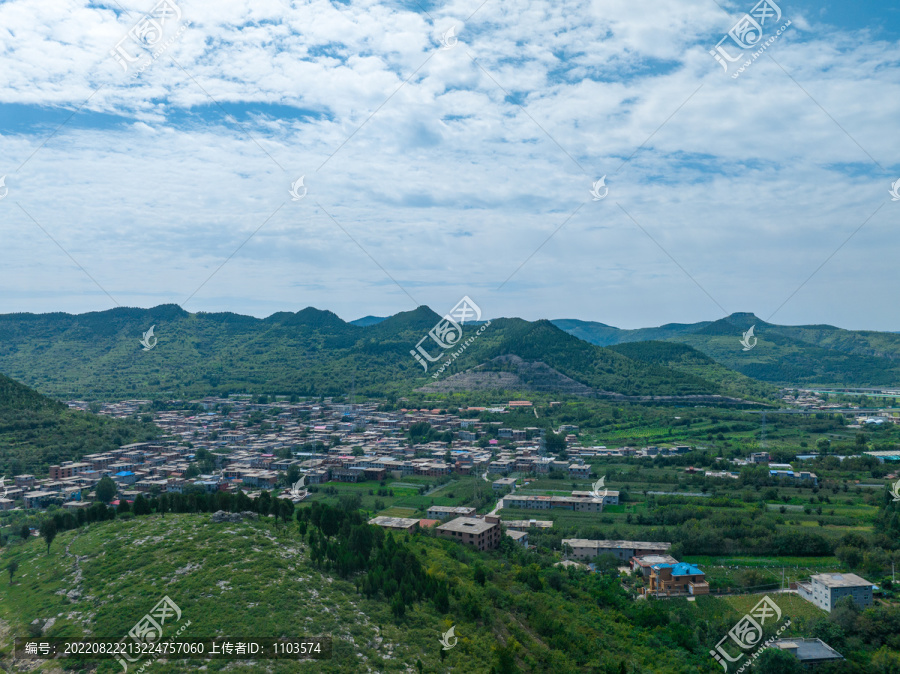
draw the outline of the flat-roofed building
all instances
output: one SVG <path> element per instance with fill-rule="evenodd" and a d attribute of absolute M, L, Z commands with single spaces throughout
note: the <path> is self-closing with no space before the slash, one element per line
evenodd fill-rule
<path fill-rule="evenodd" d="M 591 465 L 574 464 L 568 465 L 568 472 L 570 477 L 577 478 L 590 478 Z"/>
<path fill-rule="evenodd" d="M 790 639 L 778 639 L 772 644 L 772 648 L 777 648 L 789 653 L 799 660 L 804 665 L 810 665 L 843 659 L 842 655 L 819 639 L 815 638 L 792 638 Z"/>
<path fill-rule="evenodd" d="M 499 545 L 501 528 L 499 522 L 490 522 L 480 519 L 465 517 L 459 517 L 436 528 L 438 536 L 460 542 L 480 550 L 494 549 Z"/>
<path fill-rule="evenodd" d="M 504 507 L 514 509 L 547 509 L 558 508 L 583 512 L 602 512 L 604 500 L 591 497 L 542 496 L 522 495 L 514 493 L 503 497 Z"/>
<path fill-rule="evenodd" d="M 852 573 L 831 573 L 812 575 L 808 583 L 798 583 L 798 593 L 801 597 L 827 611 L 831 613 L 837 601 L 846 597 L 851 597 L 856 604 L 863 608 L 873 604 L 872 583 Z"/>
<path fill-rule="evenodd" d="M 516 478 L 500 478 L 492 482 L 492 488 L 496 491 L 500 491 L 506 488 L 514 488 L 517 482 Z"/>
<path fill-rule="evenodd" d="M 504 533 L 514 540 L 518 544 L 526 548 L 528 547 L 528 533 L 525 531 L 521 531 L 509 529 Z"/>
<path fill-rule="evenodd" d="M 431 506 L 427 511 L 428 517 L 433 519 L 446 520 L 455 517 L 474 517 L 476 513 L 476 509 L 472 507 L 435 506 Z"/>
<path fill-rule="evenodd" d="M 602 554 L 612 554 L 621 560 L 629 560 L 633 557 L 651 554 L 665 554 L 671 546 L 671 542 L 652 542 L 617 540 L 562 539 L 562 544 L 569 547 L 574 558 L 589 559 Z"/>
<path fill-rule="evenodd" d="M 401 531 L 412 532 L 419 526 L 420 519 L 382 516 L 377 516 L 368 521 L 369 524 L 380 526 L 384 528 Z"/>

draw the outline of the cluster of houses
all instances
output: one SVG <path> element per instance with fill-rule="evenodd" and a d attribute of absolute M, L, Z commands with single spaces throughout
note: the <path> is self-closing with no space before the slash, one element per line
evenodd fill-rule
<path fill-rule="evenodd" d="M 187 409 L 154 411 L 153 420 L 164 432 L 163 439 L 154 442 L 136 443 L 49 467 L 49 476 L 17 475 L 0 500 L 0 509 L 11 509 L 19 504 L 30 509 L 56 504 L 71 509 L 88 506 L 81 494 L 94 488 L 103 476 L 109 476 L 119 487 L 119 495 L 127 499 L 142 493 L 182 492 L 193 486 L 207 491 L 274 488 L 281 474 L 296 465 L 310 486 L 331 481 L 355 482 L 417 475 L 438 478 L 455 473 L 544 473 L 559 470 L 571 478 L 589 478 L 591 469 L 580 455 L 563 462 L 543 455 L 543 428 L 511 429 L 498 422 L 484 422 L 435 409 L 379 411 L 377 404 L 334 404 L 330 402 L 256 402 L 249 396 L 239 396 L 207 397 L 184 404 Z M 437 432 L 451 431 L 452 442 L 407 443 L 405 433 L 413 424 L 425 421 Z M 150 401 L 137 400 L 103 404 L 100 413 L 125 419 L 142 413 Z M 205 474 L 187 477 L 201 450 L 208 451 L 213 464 L 205 466 Z M 576 442 L 578 427 L 562 425 L 558 430 L 572 444 Z M 524 405 L 528 401 L 512 401 L 507 405 L 490 409 L 500 414 Z M 85 401 L 71 401 L 69 406 L 86 410 L 91 406 Z M 491 441 L 475 443 L 487 433 Z M 467 412 L 478 412 L 485 408 L 472 408 Z M 493 487 L 504 489 L 502 481 Z M 253 418 L 259 426 L 248 425 Z"/>

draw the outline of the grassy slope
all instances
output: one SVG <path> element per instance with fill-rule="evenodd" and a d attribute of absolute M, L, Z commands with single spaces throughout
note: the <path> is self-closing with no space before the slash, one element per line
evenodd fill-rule
<path fill-rule="evenodd" d="M 316 571 L 307 560 L 307 546 L 300 541 L 295 527 L 275 530 L 270 521 L 212 525 L 208 515 L 169 515 L 93 524 L 90 528 L 61 533 L 48 557 L 40 540 L 3 550 L 3 563 L 16 558 L 21 564 L 12 587 L 0 582 L 0 617 L 9 625 L 2 640 L 3 665 L 7 665 L 11 638 L 35 619 L 58 618 L 47 636 L 98 636 L 118 639 L 165 594 L 172 598 L 183 611 L 182 621 L 192 621 L 184 637 L 223 636 L 333 635 L 335 656 L 331 662 L 297 663 L 270 660 L 268 671 L 351 672 L 410 671 L 420 657 L 427 672 L 488 672 L 497 659 L 496 646 L 514 640 L 520 671 L 591 672 L 615 671 L 624 656 L 653 672 L 714 672 L 717 666 L 698 645 L 694 655 L 672 643 L 661 628 L 615 587 L 602 592 L 596 576 L 580 573 L 577 579 L 564 580 L 562 589 L 534 591 L 513 579 L 517 569 L 496 554 L 480 556 L 494 575 L 484 588 L 474 584 L 471 565 L 477 553 L 462 552 L 463 563 L 454 554 L 461 549 L 454 543 L 421 537 L 413 544 L 430 573 L 456 581 L 449 614 L 440 616 L 429 601 L 411 606 L 403 623 L 396 625 L 385 602 L 368 600 L 356 594 L 353 584 Z M 589 660 L 577 664 L 557 645 L 562 635 L 580 642 Z M 439 635 L 454 624 L 460 641 L 441 666 Z M 194 672 L 201 662 L 174 661 L 153 666 L 157 672 Z M 708 610 L 722 617 L 723 625 L 736 620 L 737 614 L 710 598 Z M 464 617 L 466 603 L 477 605 L 483 615 L 477 620 Z M 75 603 L 56 593 L 77 588 L 82 595 Z M 120 669 L 114 661 L 105 661 L 96 670 L 102 674 Z M 260 668 L 246 663 L 228 666 L 231 671 L 252 672 Z M 224 670 L 229 661 L 216 660 L 205 664 L 213 671 Z M 76 554 L 83 576 L 79 585 L 74 582 Z M 668 653 L 664 664 L 658 660 L 658 648 L 665 644 Z"/>

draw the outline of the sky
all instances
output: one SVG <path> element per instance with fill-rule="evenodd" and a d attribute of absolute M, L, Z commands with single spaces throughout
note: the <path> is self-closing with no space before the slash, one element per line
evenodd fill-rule
<path fill-rule="evenodd" d="M 308 1 L 270 0 L 80 2 L 72 0 L 6 0 L 0 11 L 0 312 L 80 312 L 175 303 L 190 311 L 229 311 L 261 317 L 314 305 L 350 320 L 367 315 L 386 316 L 424 304 L 443 314 L 468 295 L 485 317 L 578 318 L 628 328 L 716 319 L 741 310 L 780 324 L 825 323 L 847 328 L 900 331 L 900 305 L 893 300 L 900 221 L 900 132 L 900 6 L 890 3 L 591 0 Z"/>

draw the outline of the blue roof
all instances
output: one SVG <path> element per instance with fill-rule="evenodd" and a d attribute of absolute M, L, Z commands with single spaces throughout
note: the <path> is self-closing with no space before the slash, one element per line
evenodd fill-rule
<path fill-rule="evenodd" d="M 134 473 L 130 471 L 121 471 L 115 474 L 117 476 L 130 476 L 134 475 Z"/>
<path fill-rule="evenodd" d="M 676 564 L 665 563 L 653 565 L 652 569 L 668 568 L 672 568 L 672 576 L 697 575 L 705 575 L 703 571 L 696 566 L 685 562 L 680 562 Z"/>

